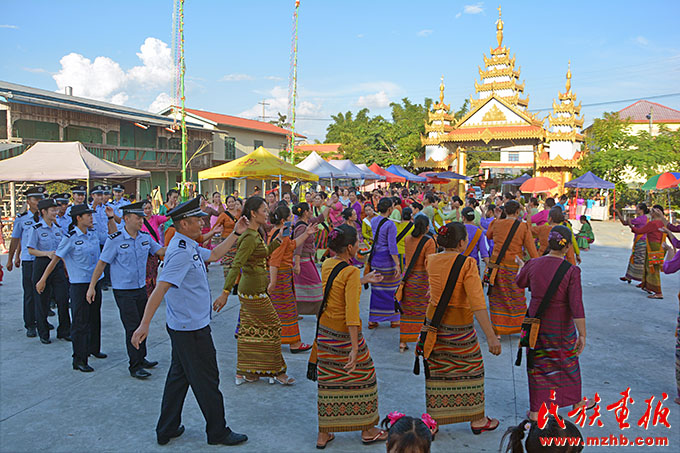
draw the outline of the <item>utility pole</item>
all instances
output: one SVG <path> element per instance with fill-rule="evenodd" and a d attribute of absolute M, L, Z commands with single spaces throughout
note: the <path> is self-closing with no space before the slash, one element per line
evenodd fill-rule
<path fill-rule="evenodd" d="M 263 100 L 261 101 L 257 103 L 261 105 L 262 105 L 262 110 L 261 121 L 263 121 L 264 122 L 266 117 L 265 110 L 265 106 L 271 105 Z"/>
<path fill-rule="evenodd" d="M 649 120 L 649 130 L 650 136 L 652 135 L 653 131 L 653 115 L 652 106 L 650 106 L 650 112 L 648 116 L 647 116 Z"/>

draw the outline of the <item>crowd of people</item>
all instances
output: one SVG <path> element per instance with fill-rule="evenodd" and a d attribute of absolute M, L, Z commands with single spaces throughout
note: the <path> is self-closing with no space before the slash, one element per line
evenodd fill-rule
<path fill-rule="evenodd" d="M 15 219 L 6 268 L 21 268 L 25 335 L 50 345 L 50 304 L 54 301 L 58 316 L 57 339 L 73 342 L 73 368 L 82 372 L 94 372 L 88 357 L 105 359 L 100 340 L 102 291 L 112 288 L 123 326 L 131 377 L 145 380 L 158 362 L 147 360 L 145 342 L 155 310 L 165 301 L 167 329 L 173 349 L 156 434 L 161 445 L 182 434 L 181 411 L 187 389 L 191 387 L 206 419 L 208 443 L 232 445 L 246 441 L 247 436 L 233 432 L 226 425 L 215 350 L 210 331 L 212 311 L 220 312 L 231 295 L 241 303 L 234 334 L 237 341 L 236 386 L 267 379 L 270 384 L 294 385 L 297 379 L 289 375 L 281 347 L 286 344 L 292 354 L 310 353 L 307 378 L 318 382 L 318 448 L 325 448 L 338 432 L 360 431 L 363 444 L 385 441 L 394 443 L 409 429 L 427 441 L 427 451 L 441 424 L 468 422 L 474 435 L 497 429 L 500 421 L 485 414 L 484 364 L 475 320 L 492 355 L 501 354 L 501 336 L 520 334 L 519 364 L 525 349 L 530 403 L 525 419 L 508 437 L 517 448 L 517 432 L 535 428 L 540 407 L 548 402 L 590 410 L 596 403 L 583 395 L 579 359 L 586 345 L 586 325 L 581 286 L 581 255 L 595 240 L 589 221 L 582 215 L 580 232 L 574 233 L 565 213 L 566 199 L 525 200 L 517 193 L 491 194 L 481 201 L 422 188 L 376 189 L 368 193 L 345 187 L 294 194 L 288 185 L 262 195 L 260 188 L 248 198 L 217 193 L 181 202 L 178 190 L 167 191 L 165 202 L 155 210 L 150 200 L 131 203 L 125 199 L 123 186 L 96 185 L 87 193 L 85 186 L 73 186 L 70 193 L 48 195 L 42 186 L 26 191 L 27 210 Z M 395 353 L 415 349 L 414 373 L 424 370 L 426 420 L 392 416 L 379 428 L 377 376 L 359 316 L 360 295 L 370 288 L 368 329 L 395 328 Z M 659 274 L 680 269 L 679 241 L 672 235 L 680 229 L 665 219 L 662 207 L 639 205 L 637 218 L 623 222 L 635 235 L 633 250 L 624 281 L 636 280 L 652 299 L 662 298 Z M 212 300 L 208 284 L 209 262 L 223 267 L 224 285 L 221 294 Z M 304 314 L 318 317 L 315 336 L 303 342 L 298 322 Z M 680 346 L 678 342 L 676 370 L 680 403 Z M 527 305 L 525 289 L 532 291 Z"/>

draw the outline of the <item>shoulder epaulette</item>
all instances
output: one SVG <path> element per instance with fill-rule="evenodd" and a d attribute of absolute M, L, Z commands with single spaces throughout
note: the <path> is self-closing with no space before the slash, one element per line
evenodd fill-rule
<path fill-rule="evenodd" d="M 178 244 L 178 247 L 182 249 L 186 249 L 186 241 L 182 239 L 181 239 Z"/>
<path fill-rule="evenodd" d="M 40 222 L 35 223 L 33 226 L 32 224 L 32 228 L 37 229 L 41 227 L 42 226 Z"/>
<path fill-rule="evenodd" d="M 150 234 L 149 232 L 140 230 L 139 233 L 145 234 L 149 235 Z"/>
<path fill-rule="evenodd" d="M 69 238 L 73 236 L 75 232 L 75 231 L 72 230 L 72 231 L 67 232 L 65 235 L 65 237 Z"/>
<path fill-rule="evenodd" d="M 88 227 L 88 231 L 92 231 L 92 232 L 96 231 L 96 229 L 91 227 Z"/>
<path fill-rule="evenodd" d="M 26 215 L 27 213 L 28 215 L 28 211 L 24 212 L 18 215 L 20 216 L 17 217 L 22 217 Z"/>
<path fill-rule="evenodd" d="M 108 235 L 109 239 L 113 239 L 117 237 L 122 234 L 120 231 L 116 231 L 118 232 Z"/>

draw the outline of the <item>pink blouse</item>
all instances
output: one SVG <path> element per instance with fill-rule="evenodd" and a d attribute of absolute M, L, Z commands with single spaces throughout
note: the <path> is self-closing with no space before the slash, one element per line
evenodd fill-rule
<path fill-rule="evenodd" d="M 165 216 L 161 215 L 153 215 L 145 220 L 151 225 L 154 232 L 150 231 L 145 224 L 143 224 L 141 230 L 149 233 L 159 244 L 163 245 L 164 241 L 163 236 L 160 231 L 159 226 L 166 222 L 169 218 Z M 158 239 L 157 241 L 156 236 Z"/>

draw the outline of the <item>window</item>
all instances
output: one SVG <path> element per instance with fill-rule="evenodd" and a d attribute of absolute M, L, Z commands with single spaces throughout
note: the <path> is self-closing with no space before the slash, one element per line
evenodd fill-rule
<path fill-rule="evenodd" d="M 168 138 L 166 137 L 158 137 L 158 148 L 161 149 L 168 149 Z"/>
<path fill-rule="evenodd" d="M 510 152 L 512 153 L 508 153 L 508 161 L 511 162 L 519 162 L 519 153 L 517 152 Z"/>
<path fill-rule="evenodd" d="M 254 149 L 256 149 L 262 146 L 263 146 L 263 141 L 259 140 L 254 140 Z"/>
<path fill-rule="evenodd" d="M 234 160 L 235 158 L 235 153 L 236 149 L 235 144 L 235 138 L 233 137 L 225 137 L 225 152 L 224 159 L 227 160 Z"/>

